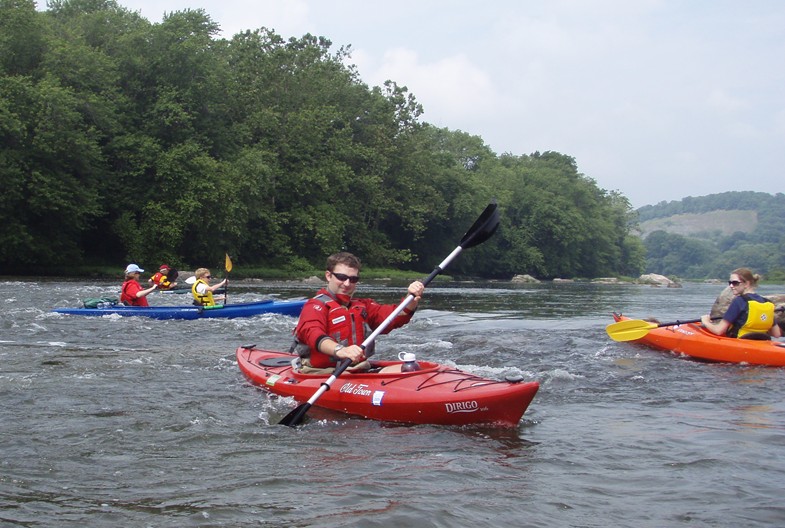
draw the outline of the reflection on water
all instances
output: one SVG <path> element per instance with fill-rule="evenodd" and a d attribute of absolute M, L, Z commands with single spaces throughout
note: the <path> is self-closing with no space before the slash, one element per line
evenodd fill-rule
<path fill-rule="evenodd" d="M 739 415 L 738 419 L 732 420 L 734 424 L 742 427 L 761 428 L 767 429 L 776 427 L 775 423 L 772 421 L 771 416 L 776 410 L 770 405 L 745 405 L 734 409 Z"/>

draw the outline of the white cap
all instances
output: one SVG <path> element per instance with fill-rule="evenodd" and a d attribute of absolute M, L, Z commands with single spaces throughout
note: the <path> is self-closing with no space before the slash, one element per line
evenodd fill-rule
<path fill-rule="evenodd" d="M 405 352 L 401 352 L 398 354 L 399 360 L 406 362 L 416 361 L 416 355 L 413 353 L 409 352 L 403 353 Z"/>
<path fill-rule="evenodd" d="M 140 273 L 145 271 L 136 264 L 133 263 L 128 265 L 125 271 L 126 276 L 127 274 L 139 272 Z"/>

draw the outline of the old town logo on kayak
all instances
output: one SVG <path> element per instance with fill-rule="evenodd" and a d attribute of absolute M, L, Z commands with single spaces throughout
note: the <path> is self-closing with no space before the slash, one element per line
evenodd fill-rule
<path fill-rule="evenodd" d="M 445 403 L 446 410 L 448 414 L 457 413 L 471 413 L 475 412 L 479 410 L 479 405 L 477 401 L 472 400 L 472 401 L 459 402 L 451 403 Z"/>
<path fill-rule="evenodd" d="M 346 383 L 340 387 L 340 393 L 344 393 L 363 396 L 370 396 L 372 392 L 367 384 L 357 383 Z"/>

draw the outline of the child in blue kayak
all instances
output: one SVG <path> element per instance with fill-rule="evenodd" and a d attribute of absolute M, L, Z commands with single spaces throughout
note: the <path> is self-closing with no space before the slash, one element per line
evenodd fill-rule
<path fill-rule="evenodd" d="M 214 306 L 217 301 L 225 301 L 225 296 L 214 297 L 213 292 L 218 289 L 224 286 L 229 282 L 227 278 L 214 285 L 210 285 L 209 282 L 212 277 L 209 269 L 205 268 L 200 268 L 195 271 L 195 281 L 192 287 L 192 294 L 194 298 L 194 304 L 198 306 Z"/>
<path fill-rule="evenodd" d="M 157 285 L 159 290 L 163 291 L 171 289 L 177 286 L 176 278 L 179 274 L 177 271 L 166 264 L 162 264 L 159 268 L 159 271 L 150 278 L 148 282 Z"/>

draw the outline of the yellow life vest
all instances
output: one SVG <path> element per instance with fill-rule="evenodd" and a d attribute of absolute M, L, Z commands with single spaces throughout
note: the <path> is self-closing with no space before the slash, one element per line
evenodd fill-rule
<path fill-rule="evenodd" d="M 742 337 L 746 334 L 755 333 L 767 334 L 775 323 L 774 313 L 775 307 L 773 303 L 767 300 L 763 302 L 758 301 L 745 297 L 748 305 L 748 314 L 747 319 L 743 326 L 738 330 L 738 337 Z"/>
<path fill-rule="evenodd" d="M 201 279 L 197 279 L 192 286 L 192 294 L 194 298 L 196 304 L 204 306 L 214 306 L 215 303 L 212 292 L 210 290 L 206 290 L 206 293 L 200 294 L 197 290 L 198 283 L 204 284 L 206 287 L 210 285 L 205 281 Z"/>

